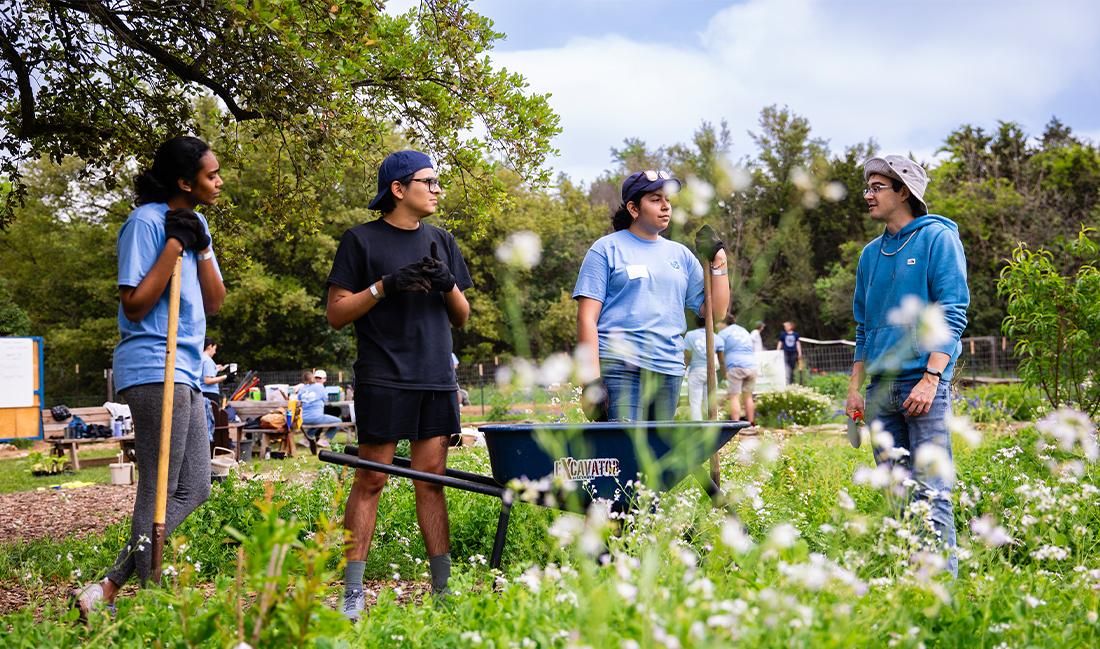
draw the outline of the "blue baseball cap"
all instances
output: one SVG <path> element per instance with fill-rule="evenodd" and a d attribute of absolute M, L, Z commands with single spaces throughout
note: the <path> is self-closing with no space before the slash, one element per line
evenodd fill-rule
<path fill-rule="evenodd" d="M 633 173 L 624 180 L 621 190 L 621 198 L 624 203 L 628 202 L 643 194 L 663 189 L 670 183 L 674 183 L 676 188 L 672 191 L 679 191 L 682 185 L 680 181 L 674 177 L 667 171 L 648 170 Z"/>
<path fill-rule="evenodd" d="M 392 182 L 426 168 L 434 168 L 430 158 L 424 153 L 413 150 L 403 150 L 392 153 L 385 158 L 379 168 L 378 175 L 378 193 L 368 205 L 368 209 L 377 210 L 379 205 L 390 193 L 390 186 Z"/>

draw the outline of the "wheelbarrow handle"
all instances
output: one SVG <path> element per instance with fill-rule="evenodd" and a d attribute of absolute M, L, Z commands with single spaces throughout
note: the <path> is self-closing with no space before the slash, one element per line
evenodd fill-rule
<path fill-rule="evenodd" d="M 490 485 L 461 478 L 420 471 L 406 467 L 372 461 L 338 452 L 322 451 L 317 455 L 320 461 L 361 469 L 369 470 L 450 487 L 503 499 L 506 489 L 498 485 Z"/>

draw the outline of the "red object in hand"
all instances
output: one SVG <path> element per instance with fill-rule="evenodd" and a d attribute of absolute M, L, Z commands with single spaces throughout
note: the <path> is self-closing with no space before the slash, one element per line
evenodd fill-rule
<path fill-rule="evenodd" d="M 859 410 L 855 410 L 852 414 L 851 418 L 855 421 L 863 422 L 863 413 Z"/>

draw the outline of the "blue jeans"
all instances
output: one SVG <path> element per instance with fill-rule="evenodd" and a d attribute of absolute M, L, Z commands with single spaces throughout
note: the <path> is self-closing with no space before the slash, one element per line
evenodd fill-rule
<path fill-rule="evenodd" d="M 932 522 L 949 554 L 947 568 L 953 576 L 957 576 L 958 562 L 953 550 L 956 546 L 956 533 L 951 494 L 953 485 L 940 476 L 924 470 L 915 470 L 913 460 L 918 448 L 926 444 L 935 444 L 943 447 L 952 463 L 951 438 L 946 426 L 946 416 L 951 410 L 948 382 L 939 383 L 929 413 L 914 417 L 906 414 L 902 406 L 919 379 L 895 380 L 872 380 L 867 390 L 865 418 L 867 422 L 881 421 L 886 432 L 892 435 L 894 447 L 907 450 L 909 455 L 897 460 L 891 460 L 880 455 L 879 449 L 875 448 L 875 459 L 878 464 L 898 465 L 908 470 L 917 484 L 910 497 L 914 500 L 930 501 Z"/>
<path fill-rule="evenodd" d="M 311 429 L 309 425 L 314 424 L 314 425 L 340 423 L 342 420 L 338 417 L 326 414 L 323 414 L 318 417 L 307 420 L 303 416 L 302 426 L 304 434 L 311 439 L 317 438 L 317 431 L 323 429 Z M 334 438 L 339 429 L 337 428 L 324 428 L 326 437 L 330 440 Z"/>
<path fill-rule="evenodd" d="M 616 360 L 601 360 L 601 374 L 609 396 L 609 419 L 624 421 L 655 421 L 672 420 L 675 415 L 683 377 L 658 373 Z"/>

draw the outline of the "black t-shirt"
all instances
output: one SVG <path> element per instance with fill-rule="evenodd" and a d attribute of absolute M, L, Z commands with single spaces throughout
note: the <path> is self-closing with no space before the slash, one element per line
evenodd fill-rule
<path fill-rule="evenodd" d="M 430 390 L 456 390 L 457 386 L 451 363 L 452 344 L 451 327 L 442 294 L 434 291 L 426 294 L 398 292 L 387 296 L 365 315 L 354 322 L 358 343 L 358 358 L 355 364 L 356 383 L 403 389 Z M 458 288 L 464 291 L 472 286 L 470 275 L 453 236 L 441 228 L 422 222 L 416 230 L 399 229 L 380 219 L 350 228 L 342 236 L 327 283 L 358 293 L 387 274 L 430 255 L 431 242 L 436 242 L 438 254 L 454 274 Z"/>

